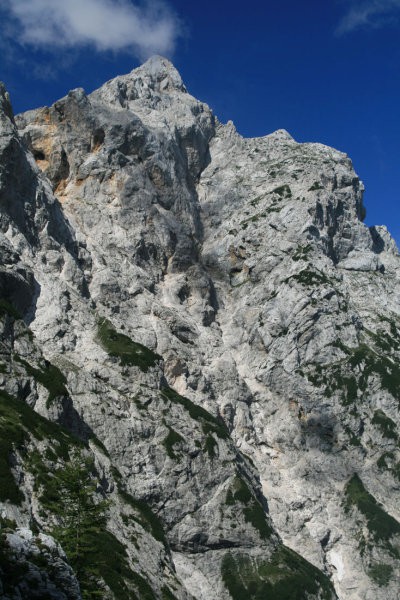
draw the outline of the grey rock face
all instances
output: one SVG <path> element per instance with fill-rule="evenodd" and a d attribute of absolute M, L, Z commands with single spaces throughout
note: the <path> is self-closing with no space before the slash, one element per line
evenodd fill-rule
<path fill-rule="evenodd" d="M 81 596 L 78 582 L 60 546 L 49 536 L 42 534 L 36 536 L 28 529 L 20 529 L 14 532 L 4 534 L 5 538 L 2 542 L 2 550 L 7 560 L 2 562 L 0 570 L 3 589 L 1 590 L 2 596 L 5 600 L 21 600 L 25 598 L 30 598 L 40 600 L 45 597 L 55 600 L 79 600 Z"/>
<path fill-rule="evenodd" d="M 0 152 L 1 257 L 0 290 L 4 303 L 1 344 L 2 388 L 51 422 L 61 425 L 81 439 L 95 462 L 102 495 L 111 501 L 107 529 L 125 546 L 128 568 L 148 584 L 154 597 L 207 600 L 275 595 L 279 597 L 334 598 L 329 577 L 340 600 L 397 599 L 399 574 L 399 413 L 400 373 L 399 254 L 385 227 L 367 228 L 363 223 L 362 185 L 346 155 L 319 144 L 299 144 L 284 130 L 256 139 L 243 139 L 231 124 L 221 125 L 207 106 L 190 96 L 172 64 L 157 56 L 128 75 L 116 78 L 88 96 L 79 88 L 51 106 L 14 117 L 3 89 Z M 29 479 L 23 453 L 14 448 L 13 478 L 35 500 L 19 505 L 4 501 L 5 517 L 27 528 L 33 515 L 41 530 L 49 530 L 48 518 L 40 517 L 41 495 Z M 140 512 L 137 506 L 151 508 L 161 522 L 165 537 L 159 538 Z M 142 593 L 136 576 L 124 583 L 138 596 Z M 58 387 L 49 387 L 47 373 L 58 374 Z M 30 330 L 12 312 L 12 306 L 22 315 Z M 104 592 L 119 597 L 104 581 Z"/>

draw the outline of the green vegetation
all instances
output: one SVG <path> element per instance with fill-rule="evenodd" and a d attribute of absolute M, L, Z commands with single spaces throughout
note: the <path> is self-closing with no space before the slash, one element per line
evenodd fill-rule
<path fill-rule="evenodd" d="M 84 597 L 89 599 L 97 597 L 98 581 L 101 575 L 106 580 L 105 573 L 109 567 L 109 562 L 102 564 L 105 557 L 101 556 L 100 546 L 104 543 L 108 544 L 107 555 L 113 558 L 112 551 L 119 555 L 120 547 L 115 548 L 115 541 L 109 537 L 114 538 L 105 529 L 108 504 L 104 501 L 95 502 L 94 496 L 97 485 L 93 475 L 94 469 L 93 462 L 79 452 L 71 457 L 71 461 L 48 475 L 46 483 L 46 494 L 42 494 L 41 501 L 45 508 L 58 517 L 58 525 L 53 529 L 52 533 L 62 546 L 67 555 L 68 559 L 76 574 Z M 115 586 L 119 590 L 124 587 L 123 580 Z"/>
<path fill-rule="evenodd" d="M 368 572 L 369 577 L 379 585 L 380 587 L 387 586 L 389 583 L 393 573 L 393 569 L 391 565 L 381 563 L 377 563 L 370 568 Z"/>
<path fill-rule="evenodd" d="M 71 461 L 45 476 L 45 487 L 40 499 L 44 507 L 57 518 L 57 526 L 50 532 L 60 542 L 79 581 L 83 599 L 90 600 L 103 597 L 104 593 L 99 582 L 102 578 L 118 599 L 125 600 L 155 600 L 152 589 L 143 577 L 131 570 L 125 547 L 106 527 L 109 502 L 102 500 L 98 501 L 95 494 L 98 486 L 93 460 L 87 457 L 80 450 L 71 455 Z M 37 457 L 34 462 L 39 463 Z"/>
<path fill-rule="evenodd" d="M 165 586 L 164 586 L 161 591 L 162 593 L 162 600 L 177 600 L 173 593 Z"/>
<path fill-rule="evenodd" d="M 273 192 L 272 193 L 276 194 L 282 198 L 291 198 L 292 196 L 291 187 L 290 189 L 289 185 L 285 184 L 285 185 L 280 186 L 271 191 Z"/>
<path fill-rule="evenodd" d="M 263 197 L 262 195 L 256 197 L 250 201 L 250 205 L 254 207 L 254 208 L 259 204 Z"/>
<path fill-rule="evenodd" d="M 309 254 L 312 249 L 312 247 L 309 243 L 305 246 L 299 245 L 292 256 L 292 260 L 295 261 L 299 261 L 301 260 L 306 261 L 308 258 Z"/>
<path fill-rule="evenodd" d="M 215 448 L 218 447 L 218 444 L 214 437 L 210 434 L 206 436 L 205 446 L 205 450 L 210 458 L 211 459 L 215 458 L 216 454 L 215 452 Z"/>
<path fill-rule="evenodd" d="M 138 520 L 143 527 L 152 534 L 155 539 L 161 542 L 165 545 L 167 544 L 164 531 L 163 526 L 158 516 L 154 514 L 149 505 L 143 500 L 134 499 L 122 486 L 120 480 L 116 478 L 117 482 L 118 492 L 124 502 L 130 505 L 140 516 Z"/>
<path fill-rule="evenodd" d="M 376 333 L 366 330 L 365 330 L 368 335 L 372 338 L 376 346 L 381 350 L 385 352 L 390 354 L 396 351 L 400 351 L 400 332 L 395 320 L 384 315 L 380 315 L 379 318 L 382 323 L 387 323 L 389 326 L 389 332 L 379 327 Z"/>
<path fill-rule="evenodd" d="M 373 416 L 372 423 L 377 425 L 380 429 L 384 437 L 397 441 L 398 437 L 396 423 L 391 419 L 381 410 L 375 411 Z"/>
<path fill-rule="evenodd" d="M 17 525 L 15 521 L 16 520 L 0 517 L 0 529 L 4 531 L 5 530 L 12 531 L 16 529 Z"/>
<path fill-rule="evenodd" d="M 273 202 L 269 207 L 265 208 L 263 212 L 253 215 L 240 222 L 242 229 L 246 229 L 247 228 L 249 223 L 253 223 L 257 222 L 261 218 L 266 218 L 269 213 L 278 212 L 280 211 L 282 207 L 277 206 L 276 202 Z"/>
<path fill-rule="evenodd" d="M 35 476 L 34 488 L 40 493 L 40 501 L 45 510 L 56 517 L 59 524 L 52 533 L 59 540 L 67 554 L 69 561 L 76 572 L 86 599 L 99 598 L 98 581 L 100 575 L 120 600 L 135 598 L 126 581 L 141 593 L 129 567 L 124 547 L 106 528 L 106 513 L 107 503 L 94 501 L 95 484 L 93 464 L 82 455 L 83 444 L 59 426 L 44 419 L 23 402 L 15 399 L 1 390 L 0 395 L 0 500 L 19 504 L 23 497 L 14 479 L 9 461 L 11 453 L 17 450 L 25 459 L 26 469 Z M 12 571 L 14 579 L 19 576 L 18 565 L 5 555 L 5 549 L 0 547 L 0 566 L 4 566 L 5 572 Z M 49 445 L 45 456 L 33 449 L 27 454 L 27 446 L 33 438 L 37 441 L 48 440 Z M 59 464 L 60 459 L 68 462 L 63 466 L 51 469 L 44 461 L 49 459 Z"/>
<path fill-rule="evenodd" d="M 11 453 L 17 450 L 23 455 L 26 451 L 26 446 L 30 438 L 30 434 L 38 441 L 49 439 L 53 452 L 59 457 L 68 459 L 70 447 L 83 446 L 81 442 L 57 424 L 51 422 L 37 414 L 34 410 L 22 401 L 16 400 L 3 391 L 0 391 L 0 500 L 7 500 L 18 505 L 24 498 L 16 483 L 12 474 L 10 461 Z"/>
<path fill-rule="evenodd" d="M 12 401 L 3 391 L 0 394 L 0 500 L 3 501 L 9 500 L 12 504 L 21 504 L 24 498 L 22 493 L 16 483 L 11 470 L 11 454 L 15 449 L 22 450 L 27 437 L 26 431 L 20 421 L 20 415 L 12 407 L 7 405 L 9 400 Z"/>
<path fill-rule="evenodd" d="M 42 369 L 38 369 L 33 367 L 18 355 L 14 355 L 15 360 L 24 366 L 26 373 L 47 389 L 49 393 L 46 405 L 48 408 L 55 398 L 68 395 L 68 392 L 65 386 L 67 382 L 66 378 L 62 372 L 58 368 L 47 361 L 45 361 L 45 367 Z"/>
<path fill-rule="evenodd" d="M 323 185 L 318 182 L 314 182 L 312 186 L 310 187 L 308 191 L 314 191 L 324 189 Z"/>
<path fill-rule="evenodd" d="M 104 597 L 104 592 L 99 582 L 101 578 L 120 600 L 156 600 L 151 587 L 140 575 L 131 571 L 125 548 L 106 528 L 107 502 L 96 500 L 97 481 L 93 463 L 82 454 L 84 444 L 61 427 L 43 418 L 26 404 L 9 396 L 6 392 L 0 390 L 0 500 L 20 504 L 23 496 L 13 476 L 11 465 L 12 453 L 17 451 L 25 463 L 25 468 L 35 477 L 34 488 L 38 493 L 42 507 L 42 516 L 49 522 L 57 521 L 57 525 L 51 532 L 61 544 L 80 582 L 84 600 Z M 7 579 L 7 586 L 17 585 L 29 569 L 29 563 L 17 563 L 8 549 L 3 531 L 15 524 L 2 520 L 0 536 L 0 566 Z M 146 504 L 130 498 L 143 523 L 157 539 L 164 541 L 164 535 L 159 521 Z M 40 555 L 29 558 L 31 562 L 52 573 L 45 558 Z M 34 444 L 45 439 L 48 444 L 45 453 L 37 451 Z M 50 467 L 48 461 L 54 463 Z"/>
<path fill-rule="evenodd" d="M 0 316 L 2 316 L 7 315 L 12 317 L 17 320 L 21 319 L 22 317 L 20 313 L 16 310 L 14 306 L 4 299 L 0 299 Z"/>
<path fill-rule="evenodd" d="M 227 553 L 222 560 L 221 572 L 224 583 L 234 600 L 301 600 L 307 600 L 310 596 L 319 594 L 320 600 L 330 600 L 334 598 L 334 592 L 328 578 L 322 574 L 319 570 L 294 552 L 283 546 L 281 546 L 274 551 L 269 561 L 254 558 L 241 554 L 235 554 Z"/>
<path fill-rule="evenodd" d="M 367 389 L 369 375 L 376 374 L 381 378 L 382 387 L 388 391 L 394 398 L 400 398 L 400 368 L 397 363 L 385 356 L 379 355 L 370 348 L 365 343 L 355 349 L 351 349 L 351 354 L 349 358 L 349 363 L 353 370 L 363 371 L 359 378 L 358 383 L 359 388 L 364 391 Z"/>
<path fill-rule="evenodd" d="M 175 460 L 177 457 L 174 451 L 174 445 L 179 444 L 185 441 L 183 437 L 173 429 L 169 427 L 169 432 L 167 436 L 163 441 L 163 444 L 166 449 L 167 453 L 170 458 Z"/>
<path fill-rule="evenodd" d="M 98 339 L 102 347 L 110 356 L 118 358 L 122 366 L 138 366 L 143 372 L 147 372 L 150 367 L 156 366 L 157 362 L 163 359 L 162 357 L 143 345 L 133 341 L 127 336 L 117 332 L 111 323 L 106 319 L 101 319 L 98 323 Z"/>
<path fill-rule="evenodd" d="M 129 578 L 133 583 L 135 587 L 136 591 L 138 595 L 138 600 L 157 600 L 157 599 L 151 587 L 148 583 L 142 576 L 135 572 L 130 571 Z M 132 597 L 131 593 L 126 598 L 130 600 Z"/>
<path fill-rule="evenodd" d="M 342 391 L 342 405 L 349 405 L 355 402 L 359 393 L 368 392 L 369 386 L 369 377 L 378 376 L 381 382 L 382 388 L 389 392 L 394 398 L 400 399 L 400 366 L 386 356 L 379 354 L 373 349 L 364 343 L 355 348 L 348 348 L 338 340 L 334 345 L 340 348 L 346 354 L 345 358 L 325 366 L 319 365 L 313 365 L 306 376 L 310 382 L 317 386 L 325 385 L 325 394 L 328 398 L 336 391 Z M 394 426 L 390 425 L 391 420 L 381 411 L 377 411 L 373 422 L 381 427 L 387 437 L 395 435 Z"/>
<path fill-rule="evenodd" d="M 285 280 L 286 282 L 293 279 L 302 285 L 306 287 L 317 285 L 323 285 L 332 284 L 331 280 L 323 273 L 317 269 L 313 270 L 309 268 L 307 268 L 291 276 Z"/>
<path fill-rule="evenodd" d="M 390 468 L 387 463 L 387 460 L 392 461 L 395 459 L 393 452 L 386 452 L 378 459 L 377 464 L 380 468 L 384 469 L 388 469 Z"/>
<path fill-rule="evenodd" d="M 400 462 L 396 462 L 395 455 L 391 452 L 386 452 L 381 456 L 377 462 L 378 467 L 382 469 L 387 470 L 392 473 L 393 477 L 400 481 Z"/>
<path fill-rule="evenodd" d="M 232 487 L 228 490 L 226 500 L 226 505 L 233 505 L 237 502 L 248 503 L 252 499 L 252 495 L 247 485 L 244 481 L 240 476 L 236 476 L 233 482 Z"/>
<path fill-rule="evenodd" d="M 268 522 L 267 517 L 261 504 L 258 499 L 254 497 L 246 483 L 241 477 L 237 475 L 234 480 L 231 489 L 228 490 L 226 498 L 226 503 L 228 506 L 232 506 L 238 503 L 244 504 L 243 512 L 246 522 L 250 523 L 259 532 L 261 539 L 269 539 L 273 531 Z"/>
<path fill-rule="evenodd" d="M 374 542 L 384 545 L 393 557 L 400 558 L 400 553 L 398 549 L 392 545 L 391 540 L 392 536 L 400 534 L 400 524 L 392 517 L 386 513 L 382 507 L 371 494 L 367 491 L 358 475 L 355 473 L 348 483 L 345 490 L 345 500 L 344 504 L 345 512 L 349 512 L 353 507 L 363 514 L 366 519 L 369 532 Z"/>
<path fill-rule="evenodd" d="M 202 407 L 193 403 L 187 398 L 177 393 L 176 391 L 169 387 L 166 386 L 161 389 L 162 396 L 171 402 L 179 404 L 184 407 L 192 419 L 202 423 L 203 432 L 206 434 L 210 433 L 214 433 L 220 438 L 225 439 L 229 437 L 229 434 L 223 421 L 218 419 L 212 415 Z"/>

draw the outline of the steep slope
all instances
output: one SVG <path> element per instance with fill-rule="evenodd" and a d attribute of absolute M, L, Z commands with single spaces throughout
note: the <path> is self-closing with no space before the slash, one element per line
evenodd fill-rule
<path fill-rule="evenodd" d="M 142 598 L 212 598 L 334 598 L 326 573 L 342 600 L 397 599 L 399 570 L 399 385 L 399 260 L 397 248 L 384 227 L 368 229 L 363 223 L 362 186 L 346 155 L 318 144 L 297 144 L 284 130 L 259 139 L 243 140 L 231 123 L 221 125 L 206 106 L 189 95 L 173 65 L 157 56 L 128 75 L 114 79 L 90 95 L 76 89 L 50 107 L 17 116 L 18 134 L 3 90 L 1 184 L 3 288 L 4 390 L 80 439 L 98 472 L 98 498 L 111 498 L 107 530 L 125 545 L 127 571 L 140 576 L 148 586 L 145 593 L 131 574 L 122 585 Z M 39 518 L 40 497 L 19 475 L 19 488 L 36 501 L 17 509 L 9 496 L 3 516 L 29 528 L 33 514 L 40 531 L 49 531 L 48 516 Z M 159 541 L 141 524 L 122 517 L 141 506 L 156 513 L 166 535 Z M 25 330 L 16 308 L 30 327 L 23 348 L 16 345 L 14 329 Z M 18 451 L 12 474 L 24 473 L 27 467 Z M 46 387 L 48 371 L 57 388 Z"/>

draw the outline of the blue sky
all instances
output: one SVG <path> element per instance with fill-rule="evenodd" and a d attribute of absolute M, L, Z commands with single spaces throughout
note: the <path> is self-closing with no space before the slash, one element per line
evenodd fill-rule
<path fill-rule="evenodd" d="M 335 147 L 349 154 L 366 188 L 367 224 L 385 224 L 400 243 L 399 153 L 400 125 L 400 0 L 274 0 L 237 2 L 224 0 L 193 2 L 186 0 L 155 1 L 101 0 L 0 0 L 0 79 L 6 83 L 16 112 L 51 103 L 75 87 L 82 86 L 89 92 L 116 75 L 128 72 L 153 53 L 160 53 L 170 57 L 180 72 L 190 92 L 210 105 L 221 121 L 232 119 L 240 133 L 246 136 L 261 136 L 280 128 L 286 128 L 298 142 L 318 141 Z"/>

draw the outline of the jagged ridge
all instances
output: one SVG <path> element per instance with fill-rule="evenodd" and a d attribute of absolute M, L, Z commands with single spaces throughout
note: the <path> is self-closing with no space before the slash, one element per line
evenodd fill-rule
<path fill-rule="evenodd" d="M 251 597 L 274 592 L 281 598 L 335 597 L 326 575 L 330 576 L 340 599 L 395 598 L 398 561 L 397 527 L 386 528 L 398 518 L 398 384 L 398 252 L 386 229 L 363 226 L 362 186 L 346 155 L 318 144 L 297 144 L 284 130 L 252 141 L 241 138 L 231 124 L 221 125 L 207 106 L 191 97 L 171 63 L 157 56 L 129 75 L 114 79 L 89 96 L 79 88 L 52 106 L 15 117 L 16 128 L 3 89 L 1 153 L 2 260 L 4 267 L 3 364 L 2 388 L 51 421 L 64 426 L 82 441 L 98 472 L 98 496 L 112 499 L 107 529 L 125 546 L 127 574 L 120 585 L 139 597 L 215 599 Z M 28 528 L 33 517 L 40 530 L 49 530 L 49 517 L 40 517 L 40 490 L 21 484 L 34 501 L 2 505 L 4 517 Z M 160 535 L 137 515 L 138 506 L 157 515 L 164 533 Z M 12 478 L 29 471 L 23 453 L 14 448 Z M 10 306 L 21 312 L 32 333 L 14 336 L 24 326 Z M 46 388 L 49 373 L 61 373 L 55 392 Z M 280 537 L 321 571 L 283 547 Z M 122 595 L 105 580 L 98 583 L 119 599 Z M 48 460 L 44 472 L 61 462 Z"/>

